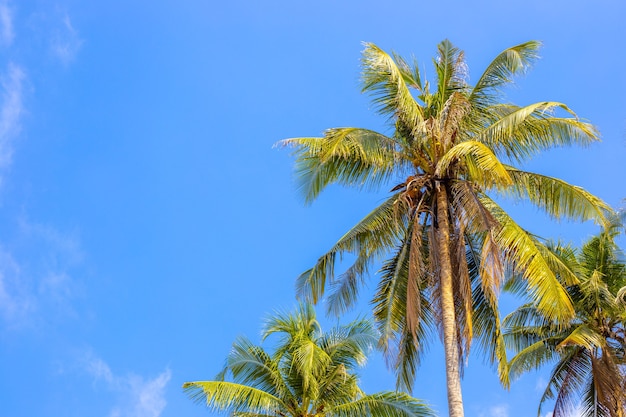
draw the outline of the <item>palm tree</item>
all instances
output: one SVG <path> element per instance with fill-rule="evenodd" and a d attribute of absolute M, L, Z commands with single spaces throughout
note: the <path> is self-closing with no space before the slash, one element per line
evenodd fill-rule
<path fill-rule="evenodd" d="M 263 340 L 274 333 L 282 336 L 272 355 L 243 337 L 237 340 L 228 356 L 225 367 L 216 380 L 185 383 L 183 387 L 190 394 L 191 398 L 205 402 L 208 407 L 216 411 L 229 411 L 232 416 L 243 417 L 362 417 L 431 417 L 435 414 L 424 404 L 404 393 L 388 392 L 367 395 L 359 388 L 355 368 L 364 364 L 367 352 L 378 337 L 370 321 L 358 320 L 344 326 L 337 327 L 323 334 L 313 308 L 310 304 L 301 306 L 295 314 L 280 314 L 273 317 L 266 323 Z M 226 375 L 232 375 L 233 382 L 224 381 Z"/>
<path fill-rule="evenodd" d="M 553 251 L 577 276 L 580 281 L 567 287 L 577 313 L 570 320 L 555 320 L 544 316 L 532 303 L 528 303 L 512 313 L 504 319 L 505 341 L 518 353 L 511 359 L 510 372 L 513 377 L 551 362 L 555 363 L 551 376 L 540 402 L 538 414 L 542 414 L 542 409 L 547 401 L 554 400 L 553 417 L 570 416 L 576 408 L 580 408 L 580 415 L 586 417 L 623 417 L 626 413 L 626 337 L 625 333 L 626 317 L 626 266 L 622 253 L 614 242 L 620 226 L 615 222 L 605 231 L 589 240 L 579 252 L 568 246 L 555 245 Z M 515 290 L 522 291 L 524 286 L 520 285 Z"/>
<path fill-rule="evenodd" d="M 381 343 L 396 372 L 398 387 L 410 391 L 428 335 L 437 332 L 443 336 L 450 417 L 463 417 L 461 389 L 461 359 L 468 355 L 471 341 L 477 338 L 480 346 L 492 362 L 505 357 L 505 349 L 498 329 L 497 296 L 507 267 L 523 275 L 541 311 L 551 317 L 572 317 L 574 313 L 569 297 L 549 266 L 547 251 L 538 240 L 515 222 L 492 198 L 505 196 L 528 200 L 555 218 L 603 220 L 608 207 L 589 192 L 560 180 L 513 167 L 508 163 L 521 163 L 545 149 L 570 145 L 586 145 L 598 139 L 595 127 L 579 119 L 564 103 L 540 102 L 523 107 L 502 103 L 502 88 L 527 69 L 537 55 L 539 42 L 530 41 L 500 52 L 473 86 L 468 83 L 464 53 L 446 40 L 439 44 L 434 66 L 437 80 L 432 84 L 424 80 L 416 61 L 411 64 L 398 55 L 388 55 L 374 44 L 366 43 L 362 61 L 363 90 L 371 94 L 378 112 L 389 119 L 390 133 L 385 135 L 365 128 L 329 128 L 321 138 L 295 138 L 282 141 L 282 145 L 293 147 L 301 186 L 306 202 L 314 200 L 327 185 L 335 183 L 360 188 L 376 188 L 391 182 L 391 195 L 350 230 L 297 281 L 299 296 L 315 303 L 324 296 L 327 284 L 332 290 L 327 300 L 331 312 L 340 314 L 357 300 L 358 290 L 373 265 L 385 258 L 374 303 L 374 312 L 381 334 Z M 347 253 L 354 254 L 354 263 L 336 278 L 335 262 Z"/>

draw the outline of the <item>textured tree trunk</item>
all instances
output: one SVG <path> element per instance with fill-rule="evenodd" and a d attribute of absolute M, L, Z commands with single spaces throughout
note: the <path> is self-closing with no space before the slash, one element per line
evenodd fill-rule
<path fill-rule="evenodd" d="M 448 404 L 450 417 L 463 417 L 464 413 L 461 389 L 460 362 L 458 349 L 457 328 L 453 290 L 453 275 L 450 251 L 450 225 L 448 215 L 448 198 L 445 184 L 440 184 L 440 188 L 437 193 L 437 217 L 436 234 L 439 265 L 440 295 L 446 372 Z"/>

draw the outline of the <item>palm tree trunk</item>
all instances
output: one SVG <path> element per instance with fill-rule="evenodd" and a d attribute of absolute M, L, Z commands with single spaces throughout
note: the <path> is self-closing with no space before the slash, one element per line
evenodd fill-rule
<path fill-rule="evenodd" d="M 454 302 L 453 287 L 453 275 L 450 251 L 450 225 L 449 221 L 447 192 L 445 184 L 440 184 L 440 188 L 437 193 L 437 220 L 436 229 L 438 257 L 439 262 L 440 296 L 443 333 L 443 340 L 445 355 L 447 390 L 449 417 L 463 417 L 464 413 L 461 389 L 460 364 L 457 335 L 457 326 Z"/>

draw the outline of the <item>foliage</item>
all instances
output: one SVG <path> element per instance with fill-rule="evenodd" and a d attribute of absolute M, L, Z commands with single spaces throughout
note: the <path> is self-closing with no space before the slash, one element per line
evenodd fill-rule
<path fill-rule="evenodd" d="M 430 417 L 435 415 L 426 405 L 404 393 L 394 392 L 384 392 L 367 395 L 358 387 L 355 369 L 365 363 L 367 353 L 377 338 L 375 330 L 369 321 L 358 320 L 344 326 L 339 326 L 326 333 L 322 332 L 311 305 L 301 305 L 298 311 L 292 314 L 277 314 L 266 323 L 263 338 L 276 334 L 280 336 L 280 340 L 273 354 L 267 353 L 262 347 L 254 345 L 247 338 L 240 338 L 234 343 L 223 370 L 214 381 L 187 382 L 183 386 L 192 399 L 204 402 L 213 411 L 228 411 L 230 415 L 241 417 L 258 417 L 263 416 L 290 417 L 358 417 L 362 416 L 381 417 Z M 232 376 L 232 382 L 225 380 L 227 376 Z"/>
<path fill-rule="evenodd" d="M 547 401 L 554 400 L 553 417 L 570 416 L 577 408 L 582 416 L 619 417 L 626 413 L 626 370 L 625 366 L 626 340 L 625 330 L 626 318 L 626 265 L 621 251 L 614 240 L 621 226 L 614 222 L 607 230 L 591 239 L 578 251 L 568 246 L 553 244 L 551 250 L 560 261 L 570 269 L 577 278 L 577 282 L 566 286 L 575 307 L 576 315 L 568 320 L 555 320 L 545 316 L 534 304 L 528 303 L 512 313 L 504 319 L 505 337 L 508 345 L 518 353 L 511 359 L 510 370 L 513 377 L 548 363 L 555 363 L 550 379 L 542 397 L 538 412 L 540 416 Z M 524 286 L 518 282 L 517 290 L 522 291 Z"/>
<path fill-rule="evenodd" d="M 442 334 L 445 351 L 450 408 L 453 415 L 462 416 L 460 389 L 461 358 L 468 356 L 471 341 L 475 338 L 489 360 L 505 364 L 505 351 L 498 323 L 497 297 L 507 268 L 523 277 L 540 310 L 552 319 L 573 317 L 574 311 L 569 296 L 558 280 L 542 242 L 519 225 L 495 202 L 502 197 L 528 200 L 554 218 L 605 221 L 605 213 L 610 210 L 602 201 L 580 188 L 557 179 L 512 167 L 544 150 L 559 146 L 587 145 L 597 140 L 596 128 L 578 118 L 564 103 L 545 101 L 521 107 L 502 102 L 502 89 L 517 75 L 524 73 L 536 58 L 540 43 L 532 41 L 509 48 L 498 55 L 473 86 L 468 81 L 464 53 L 446 40 L 440 43 L 434 64 L 436 79 L 431 85 L 422 75 L 415 60 L 411 63 L 396 54 L 389 55 L 375 45 L 366 42 L 362 60 L 362 90 L 372 96 L 375 109 L 389 121 L 389 135 L 361 128 L 349 127 L 328 129 L 322 137 L 291 138 L 280 143 L 294 149 L 296 169 L 305 200 L 310 203 L 330 184 L 376 189 L 391 183 L 391 195 L 351 229 L 296 282 L 300 297 L 316 303 L 331 289 L 327 298 L 329 311 L 340 314 L 357 300 L 359 289 L 370 270 L 384 260 L 373 305 L 384 351 L 397 373 L 398 387 L 410 390 L 427 340 L 432 333 Z M 346 254 L 353 254 L 356 260 L 341 275 L 335 276 L 335 265 Z M 507 374 L 501 364 L 501 375 Z"/>

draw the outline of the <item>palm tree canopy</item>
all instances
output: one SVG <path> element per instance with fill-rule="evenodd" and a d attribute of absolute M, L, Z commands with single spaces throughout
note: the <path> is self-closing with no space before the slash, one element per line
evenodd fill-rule
<path fill-rule="evenodd" d="M 579 279 L 573 284 L 564 283 L 576 309 L 576 315 L 568 320 L 557 320 L 546 317 L 533 303 L 526 304 L 506 317 L 503 323 L 506 343 L 516 353 L 509 364 L 512 377 L 554 362 L 551 377 L 540 402 L 538 414 L 542 415 L 542 409 L 549 400 L 554 401 L 553 416 L 558 417 L 570 415 L 576 409 L 580 409 L 583 417 L 622 417 L 626 412 L 626 337 L 625 333 L 626 317 L 626 304 L 624 297 L 626 290 L 626 265 L 622 252 L 614 241 L 622 226 L 616 220 L 604 231 L 591 239 L 579 250 L 557 244 L 550 245 L 551 250 Z M 523 290 L 523 283 L 517 282 L 516 291 Z"/>
<path fill-rule="evenodd" d="M 358 387 L 356 368 L 364 365 L 368 352 L 377 339 L 376 331 L 368 320 L 357 320 L 344 326 L 339 326 L 326 333 L 322 331 L 311 305 L 302 304 L 296 312 L 291 314 L 277 314 L 267 321 L 263 334 L 263 340 L 272 335 L 279 335 L 278 344 L 271 355 L 261 347 L 255 345 L 245 338 L 236 339 L 223 370 L 214 381 L 187 382 L 183 386 L 192 399 L 203 402 L 211 409 L 217 411 L 227 411 L 234 416 L 257 417 L 261 416 L 290 417 L 358 417 L 366 415 L 373 417 L 431 417 L 435 414 L 422 402 L 404 393 L 386 392 L 367 395 Z M 227 377 L 232 377 L 232 381 L 226 381 Z"/>
<path fill-rule="evenodd" d="M 557 278 L 552 260 L 540 240 L 516 223 L 497 203 L 498 198 L 526 199 L 552 217 L 604 223 L 610 208 L 597 197 L 567 182 L 514 167 L 544 150 L 569 145 L 586 146 L 598 140 L 597 130 L 562 103 L 547 101 L 521 106 L 503 102 L 503 88 L 512 82 L 514 77 L 525 72 L 537 57 L 539 42 L 531 41 L 506 49 L 491 62 L 475 84 L 470 85 L 463 52 L 446 40 L 440 43 L 434 63 L 436 79 L 431 83 L 421 74 L 416 60 L 410 62 L 395 54 L 388 54 L 372 43 L 366 43 L 362 60 L 362 90 L 371 95 L 376 111 L 387 119 L 390 131 L 384 134 L 361 128 L 345 127 L 328 129 L 322 137 L 291 138 L 279 143 L 294 150 L 298 180 L 306 202 L 312 202 L 330 183 L 371 190 L 389 186 L 391 195 L 337 241 L 335 245 L 296 280 L 299 297 L 316 303 L 326 294 L 329 312 L 341 314 L 356 301 L 360 286 L 374 265 L 381 265 L 379 286 L 372 302 L 384 349 L 396 369 L 399 387 L 410 390 L 429 334 L 443 334 L 445 352 L 455 349 L 460 357 L 467 355 L 473 339 L 491 361 L 501 360 L 500 373 L 505 374 L 505 349 L 498 326 L 497 295 L 503 283 L 505 269 L 522 276 L 541 311 L 551 318 L 574 316 L 571 299 Z M 335 275 L 335 267 L 345 254 L 354 254 L 354 261 L 341 275 Z"/>

